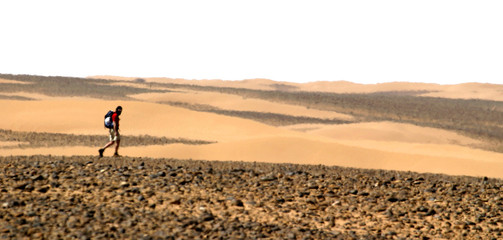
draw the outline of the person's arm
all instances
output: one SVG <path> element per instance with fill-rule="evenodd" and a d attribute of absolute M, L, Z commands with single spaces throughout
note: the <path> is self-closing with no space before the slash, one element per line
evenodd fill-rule
<path fill-rule="evenodd" d="M 116 117 L 114 125 L 114 131 L 117 132 L 119 131 L 119 119 L 120 118 Z"/>

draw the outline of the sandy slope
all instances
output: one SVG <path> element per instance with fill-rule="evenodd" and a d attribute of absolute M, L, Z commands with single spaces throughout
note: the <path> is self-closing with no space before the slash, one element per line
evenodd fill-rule
<path fill-rule="evenodd" d="M 439 90 L 442 85 L 436 84 L 418 83 L 396 82 L 389 83 L 371 84 L 361 84 L 353 83 L 345 81 L 335 81 L 331 82 L 327 81 L 320 81 L 318 82 L 313 82 L 309 83 L 301 84 L 301 89 L 307 91 L 335 92 L 338 93 L 364 93 L 383 92 L 406 91 L 432 91 Z"/>
<path fill-rule="evenodd" d="M 465 84 L 453 85 L 444 86 L 443 91 L 437 92 L 433 92 L 425 94 L 422 94 L 422 96 L 438 97 L 449 98 L 476 99 L 482 99 L 498 101 L 503 101 L 503 84 L 491 84 L 469 83 Z"/>
<path fill-rule="evenodd" d="M 16 146 L 20 144 L 20 142 L 14 141 L 0 141 L 0 148 L 3 147 L 11 147 Z"/>
<path fill-rule="evenodd" d="M 0 93 L 2 95 L 7 96 L 18 97 L 22 97 L 29 98 L 35 100 L 56 100 L 60 101 L 73 100 L 78 100 L 76 99 L 85 100 L 95 100 L 94 98 L 86 97 L 60 97 L 50 96 L 43 94 L 39 93 L 21 92 L 13 92 L 9 93 Z"/>
<path fill-rule="evenodd" d="M 174 138 L 178 137 L 201 140 L 218 141 L 224 141 L 243 138 L 244 137 L 276 134 L 287 131 L 262 124 L 249 120 L 207 113 L 193 111 L 161 104 L 130 101 L 112 101 L 94 100 L 67 99 L 61 100 L 25 101 L 0 100 L 0 111 L 3 117 L 0 123 L 0 128 L 21 131 L 29 131 L 80 134 L 107 134 L 101 121 L 107 110 L 111 110 L 121 104 L 124 108 L 121 123 L 121 131 L 123 135 L 141 135 L 146 134 L 154 136 L 163 136 Z"/>
<path fill-rule="evenodd" d="M 174 102 L 181 102 L 193 104 L 200 104 L 209 105 L 226 110 L 245 111 L 266 112 L 296 116 L 302 116 L 327 119 L 334 119 L 351 120 L 354 118 L 351 116 L 330 111 L 324 111 L 313 109 L 309 109 L 305 107 L 279 103 L 256 99 L 243 98 L 236 95 L 208 92 L 187 91 L 179 92 L 157 93 L 151 93 L 131 95 L 133 98 L 145 101 L 156 102 L 161 102 L 165 101 Z"/>
<path fill-rule="evenodd" d="M 22 81 L 18 81 L 14 80 L 4 79 L 0 78 L 0 83 L 4 83 L 17 84 L 29 84 L 27 83 Z"/>
<path fill-rule="evenodd" d="M 301 124 L 284 127 L 293 130 L 302 131 L 311 134 L 318 135 L 340 140 L 355 140 L 353 141 L 369 140 L 391 142 L 421 143 L 444 144 L 473 145 L 482 144 L 482 142 L 471 138 L 460 135 L 454 132 L 434 128 L 422 127 L 410 124 L 387 122 L 369 122 L 365 123 L 360 123 L 337 125 L 311 124 Z"/>

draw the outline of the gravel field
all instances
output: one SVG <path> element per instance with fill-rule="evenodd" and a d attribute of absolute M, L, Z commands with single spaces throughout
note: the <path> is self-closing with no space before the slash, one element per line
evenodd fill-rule
<path fill-rule="evenodd" d="M 503 230 L 502 180 L 404 172 L 305 165 L 136 158 L 98 158 L 89 156 L 60 157 L 52 156 L 0 157 L 0 239 L 107 239 L 111 238 L 128 239 L 501 239 Z"/>

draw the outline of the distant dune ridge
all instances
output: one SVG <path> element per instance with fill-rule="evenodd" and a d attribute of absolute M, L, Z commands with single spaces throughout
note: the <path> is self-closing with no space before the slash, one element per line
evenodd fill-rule
<path fill-rule="evenodd" d="M 498 134 L 503 127 L 497 120 L 503 112 L 503 85 L 474 84 L 446 85 L 414 83 L 389 83 L 365 85 L 342 81 L 336 82 L 318 82 L 301 84 L 259 79 L 235 81 L 96 76 L 87 79 L 13 75 L 0 75 L 0 96 L 31 98 L 31 100 L 0 98 L 2 117 L 0 129 L 30 132 L 41 132 L 81 135 L 107 135 L 100 120 L 106 111 L 120 104 L 124 107 L 121 125 L 123 135 L 135 136 L 148 135 L 154 137 L 175 139 L 180 138 L 212 143 L 201 145 L 189 145 L 182 143 L 146 146 L 128 146 L 121 149 L 121 153 L 128 156 L 216 160 L 336 165 L 349 167 L 412 171 L 503 178 L 503 148 Z M 445 98 L 452 99 L 441 103 L 455 110 L 457 119 L 450 120 L 447 113 L 437 121 L 434 114 L 425 118 L 421 112 L 411 112 L 404 115 L 372 109 L 358 108 L 359 105 L 337 105 L 348 97 L 356 99 L 361 96 L 372 102 L 374 98 L 384 102 L 396 99 L 413 102 L 412 106 L 426 96 L 435 104 Z M 96 142 L 94 147 L 86 146 L 60 146 L 24 148 L 13 148 L 14 142 L 0 140 L 0 156 L 45 154 L 60 155 L 97 155 L 97 149 L 106 142 Z M 295 99 L 311 92 L 320 95 L 324 101 Z M 202 111 L 187 106 L 197 106 L 220 110 L 220 112 Z M 344 124 L 319 124 L 319 120 L 344 121 Z M 355 93 L 364 95 L 332 95 L 341 99 L 331 103 L 332 94 Z M 466 104 L 466 118 L 460 117 Z M 256 113 L 254 118 L 246 118 L 244 113 L 252 115 Z M 481 114 L 475 118 L 472 113 L 477 111 Z M 184 103 L 174 106 L 165 103 Z M 283 124 L 270 124 L 275 121 Z M 225 115 L 231 111 L 234 115 Z M 461 121 L 463 125 L 455 125 Z"/>
<path fill-rule="evenodd" d="M 188 84 L 207 86 L 244 88 L 266 90 L 277 90 L 280 88 L 291 90 L 324 92 L 345 93 L 368 93 L 383 92 L 406 91 L 429 91 L 419 95 L 426 96 L 446 98 L 475 99 L 479 99 L 499 101 L 503 101 L 503 84 L 468 83 L 452 85 L 445 85 L 426 83 L 419 83 L 399 82 L 372 84 L 359 84 L 346 81 L 323 81 L 304 83 L 277 82 L 266 79 L 252 79 L 236 81 L 212 80 L 192 80 L 164 78 L 137 78 L 109 76 L 93 76 L 88 78 L 128 81 L 134 81 L 138 79 L 143 79 L 149 82 Z"/>

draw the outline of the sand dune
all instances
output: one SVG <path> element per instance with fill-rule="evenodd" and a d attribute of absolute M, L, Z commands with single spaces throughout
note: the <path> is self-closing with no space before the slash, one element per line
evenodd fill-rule
<path fill-rule="evenodd" d="M 359 141 L 340 140 L 338 142 L 347 146 L 356 146 L 354 147 L 364 146 L 364 148 L 397 153 L 431 156 L 437 157 L 454 158 L 489 162 L 500 163 L 503 158 L 502 154 L 490 152 L 478 149 L 456 145 L 448 144 L 438 144 L 416 143 L 411 143 L 387 141 L 357 140 Z"/>
<path fill-rule="evenodd" d="M 0 78 L 0 83 L 16 84 L 29 84 L 27 83 L 22 81 L 18 81 L 14 80 L 4 79 Z"/>
<path fill-rule="evenodd" d="M 102 121 L 103 117 L 107 110 L 113 110 L 118 105 L 122 105 L 124 110 L 121 122 L 121 131 L 123 135 L 140 135 L 147 134 L 153 136 L 164 136 L 172 138 L 183 138 L 214 141 L 224 141 L 245 138 L 252 136 L 272 135 L 287 131 L 249 120 L 207 113 L 193 111 L 161 104 L 130 101 L 114 101 L 92 100 L 68 99 L 64 100 L 23 101 L 5 100 L 0 100 L 1 110 L 3 118 L 0 122 L 0 128 L 21 131 L 50 132 L 57 133 L 84 134 L 106 134 Z"/>
<path fill-rule="evenodd" d="M 310 134 L 318 135 L 332 138 L 340 140 L 355 140 L 353 141 L 367 140 L 393 142 L 421 143 L 444 144 L 473 145 L 478 145 L 483 143 L 481 141 L 457 134 L 453 132 L 434 128 L 422 127 L 410 124 L 387 122 L 369 122 L 365 123 L 360 123 L 337 125 L 309 124 L 302 124 L 285 127 L 292 130 L 303 131 Z"/>
<path fill-rule="evenodd" d="M 38 93 L 18 92 L 15 92 L 11 93 L 1 93 L 1 95 L 7 96 L 18 97 L 22 97 L 37 100 L 53 100 L 60 99 L 58 100 L 71 99 L 86 99 L 91 100 L 91 98 L 73 97 L 56 97 L 50 96 L 43 94 Z"/>
<path fill-rule="evenodd" d="M 419 96 L 437 97 L 459 99 L 479 99 L 499 101 L 503 101 L 503 85 L 492 84 L 472 83 L 450 85 L 446 85 L 422 83 L 397 82 L 376 84 L 358 84 L 342 81 L 337 82 L 319 82 L 307 83 L 299 85 L 299 89 L 305 91 L 335 92 L 336 93 L 373 93 L 377 92 L 422 91 L 430 91 Z"/>
<path fill-rule="evenodd" d="M 327 82 L 329 81 L 320 81 L 318 82 L 314 82 L 302 84 L 300 86 L 301 89 L 305 91 L 335 92 L 338 93 L 366 93 L 383 92 L 406 91 L 434 91 L 438 90 L 443 85 L 436 84 L 418 83 L 396 82 L 389 83 L 371 84 L 360 84 L 343 81 Z"/>
<path fill-rule="evenodd" d="M 16 146 L 20 144 L 20 142 L 14 141 L 0 141 L 0 148 L 3 147 L 12 147 Z"/>
<path fill-rule="evenodd" d="M 490 84 L 470 83 L 465 84 L 453 85 L 443 87 L 443 91 L 427 93 L 428 94 L 422 94 L 421 96 L 439 97 L 446 98 L 476 99 L 482 99 L 498 101 L 503 101 L 503 85 Z"/>
<path fill-rule="evenodd" d="M 136 99 L 152 102 L 161 102 L 165 101 L 172 102 L 181 102 L 193 104 L 200 104 L 209 105 L 226 110 L 245 111 L 266 112 L 296 116 L 301 116 L 328 119 L 339 119 L 349 121 L 355 119 L 351 116 L 330 111 L 324 111 L 313 109 L 309 109 L 305 107 L 279 103 L 256 99 L 248 99 L 234 95 L 210 92 L 185 91 L 179 92 L 157 93 L 138 94 L 130 96 Z"/>

